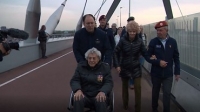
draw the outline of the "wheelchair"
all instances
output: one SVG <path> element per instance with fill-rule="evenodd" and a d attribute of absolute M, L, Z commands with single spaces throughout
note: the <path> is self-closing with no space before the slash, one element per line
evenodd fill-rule
<path fill-rule="evenodd" d="M 112 93 L 109 93 L 108 97 L 108 101 L 107 112 L 114 112 L 114 92 L 110 92 Z M 68 109 L 70 111 L 74 110 L 73 109 L 73 98 L 74 94 L 72 90 L 70 97 Z M 84 107 L 90 110 L 86 110 L 85 112 L 94 112 L 95 110 L 95 108 L 93 107 L 86 107 L 88 106 Z"/>

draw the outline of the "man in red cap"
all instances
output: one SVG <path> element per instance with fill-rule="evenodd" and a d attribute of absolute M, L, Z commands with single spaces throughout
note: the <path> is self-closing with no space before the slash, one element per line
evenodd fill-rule
<path fill-rule="evenodd" d="M 106 27 L 107 21 L 106 16 L 105 15 L 101 15 L 99 19 L 99 22 L 100 24 L 98 28 L 105 32 L 109 40 L 110 45 L 112 49 L 112 51 L 114 51 L 115 45 L 114 37 L 113 34 L 112 30 Z M 111 62 L 110 65 L 112 65 Z"/>
<path fill-rule="evenodd" d="M 155 25 L 155 29 L 160 28 L 166 26 L 168 26 L 168 23 L 165 21 L 161 21 L 159 22 Z"/>
<path fill-rule="evenodd" d="M 104 31 L 107 35 L 109 39 L 110 43 L 111 46 L 114 51 L 115 43 L 114 38 L 111 30 L 105 26 L 107 25 L 107 20 L 105 15 L 101 15 L 99 19 L 99 24 L 100 22 L 99 29 L 100 29 Z"/>
<path fill-rule="evenodd" d="M 152 64 L 151 71 L 151 78 L 153 86 L 152 91 L 152 106 L 153 112 L 158 112 L 157 108 L 158 106 L 158 101 L 160 89 L 160 88 L 162 84 L 163 96 L 163 112 L 170 112 L 170 95 L 172 86 L 173 78 L 173 73 L 175 77 L 175 79 L 177 82 L 180 76 L 180 68 L 179 53 L 176 40 L 168 35 L 168 23 L 165 21 L 159 21 L 155 26 L 156 32 L 157 30 L 157 37 L 153 38 L 150 42 L 148 48 L 148 55 L 152 56 L 153 54 L 156 59 L 157 60 L 150 64 Z M 174 74 L 173 71 L 173 65 L 175 65 L 174 68 Z"/>

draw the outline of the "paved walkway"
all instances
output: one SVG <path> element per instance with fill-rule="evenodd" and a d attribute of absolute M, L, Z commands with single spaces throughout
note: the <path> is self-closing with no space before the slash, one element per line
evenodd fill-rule
<path fill-rule="evenodd" d="M 45 59 L 39 59 L 35 61 L 6 72 L 0 74 L 0 112 L 68 112 L 67 106 L 68 106 L 71 89 L 70 88 L 69 82 L 73 74 L 76 67 L 76 62 L 71 48 L 52 55 Z M 115 104 L 115 112 L 134 112 L 134 90 L 129 90 L 130 98 L 129 105 L 129 109 L 125 111 L 123 108 L 122 103 L 121 80 L 118 76 L 115 69 L 112 69 L 112 74 L 114 82 Z M 143 70 L 144 74 L 142 80 L 142 112 L 151 112 L 151 86 L 148 80 L 150 76 Z M 162 111 L 162 106 L 159 107 L 160 112 Z M 163 103 L 159 100 L 160 104 Z M 176 112 L 178 111 L 173 111 Z"/>

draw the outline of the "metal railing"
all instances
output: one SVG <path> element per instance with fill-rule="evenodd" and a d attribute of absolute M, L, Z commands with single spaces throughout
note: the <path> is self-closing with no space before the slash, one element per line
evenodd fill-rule
<path fill-rule="evenodd" d="M 71 37 L 75 35 L 73 34 L 53 34 L 49 36 L 50 39 L 59 38 Z"/>

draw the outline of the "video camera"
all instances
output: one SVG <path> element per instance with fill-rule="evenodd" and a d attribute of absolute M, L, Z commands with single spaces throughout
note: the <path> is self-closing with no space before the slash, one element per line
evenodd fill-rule
<path fill-rule="evenodd" d="M 28 33 L 22 30 L 12 28 L 8 29 L 5 28 L 7 27 L 1 27 L 0 34 L 0 43 L 2 43 L 2 45 L 6 52 L 10 51 L 12 49 L 19 50 L 19 43 L 14 41 L 15 40 L 20 40 L 20 41 L 28 39 L 29 35 Z M 2 58 L 5 54 L 4 55 L 0 49 L 0 61 L 2 61 Z M 8 35 L 9 37 L 11 39 L 8 39 Z"/>

